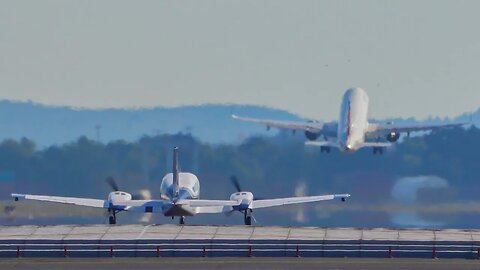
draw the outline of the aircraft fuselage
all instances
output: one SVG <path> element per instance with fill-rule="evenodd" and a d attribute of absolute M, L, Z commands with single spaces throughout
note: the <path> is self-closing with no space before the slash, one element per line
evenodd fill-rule
<path fill-rule="evenodd" d="M 342 100 L 339 119 L 338 123 L 337 138 L 341 151 L 345 152 L 358 150 L 365 141 L 365 133 L 368 127 L 368 107 L 369 99 L 367 94 L 362 88 L 350 88 L 345 93 Z"/>

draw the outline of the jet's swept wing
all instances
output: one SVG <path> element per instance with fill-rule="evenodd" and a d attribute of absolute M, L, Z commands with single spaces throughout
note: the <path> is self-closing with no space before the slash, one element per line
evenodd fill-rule
<path fill-rule="evenodd" d="M 305 145 L 312 146 L 319 146 L 330 147 L 334 147 L 339 148 L 340 146 L 338 142 L 330 141 L 307 141 L 306 140 Z"/>
<path fill-rule="evenodd" d="M 469 123 L 462 123 L 440 124 L 435 125 L 433 124 L 419 124 L 405 125 L 385 124 L 369 123 L 367 131 L 365 135 L 370 136 L 373 134 L 383 134 L 393 132 L 399 132 L 397 133 L 405 132 L 426 131 L 430 130 L 434 130 L 443 128 L 460 127 Z"/>
<path fill-rule="evenodd" d="M 239 116 L 232 114 L 232 118 L 243 121 L 252 122 L 264 125 L 268 127 L 273 127 L 286 129 L 299 130 L 304 130 L 312 132 L 316 132 L 318 133 L 322 131 L 324 124 L 319 122 L 311 122 L 289 121 L 283 121 L 267 119 L 263 119 L 244 117 Z"/>
<path fill-rule="evenodd" d="M 359 148 L 368 147 L 388 147 L 392 146 L 392 143 L 388 142 L 365 142 L 361 144 Z"/>
<path fill-rule="evenodd" d="M 350 194 L 335 194 L 333 195 L 308 196 L 303 197 L 299 197 L 279 198 L 275 199 L 255 200 L 252 203 L 252 209 L 262 208 L 294 204 L 306 203 L 313 202 L 328 200 L 340 199 L 344 200 L 348 197 L 350 197 Z"/>
<path fill-rule="evenodd" d="M 17 200 L 22 199 L 31 200 L 60 203 L 91 207 L 102 208 L 108 208 L 108 201 L 104 200 L 96 199 L 84 198 L 68 197 L 50 196 L 38 195 L 22 194 L 18 194 L 14 193 L 10 195 Z"/>

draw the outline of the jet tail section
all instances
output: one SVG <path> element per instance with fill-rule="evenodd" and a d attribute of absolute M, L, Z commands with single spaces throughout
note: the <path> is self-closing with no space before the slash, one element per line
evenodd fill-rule
<path fill-rule="evenodd" d="M 179 178 L 178 159 L 178 147 L 174 147 L 173 152 L 173 167 L 172 171 L 173 177 L 174 195 L 174 197 L 177 197 L 179 193 Z"/>

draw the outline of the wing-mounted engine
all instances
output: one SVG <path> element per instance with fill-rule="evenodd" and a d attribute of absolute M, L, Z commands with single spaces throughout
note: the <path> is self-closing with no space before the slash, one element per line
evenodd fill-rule
<path fill-rule="evenodd" d="M 317 132 L 309 130 L 305 130 L 305 137 L 310 141 L 314 141 L 318 138 L 320 134 Z M 319 123 L 319 121 L 311 120 L 309 121 L 307 122 L 309 123 Z"/>
<path fill-rule="evenodd" d="M 241 203 L 238 205 L 233 207 L 234 210 L 243 211 L 251 208 L 251 205 L 254 199 L 253 194 L 250 192 L 243 191 L 234 193 L 230 196 L 230 200 L 238 201 Z"/>
<path fill-rule="evenodd" d="M 390 132 L 386 135 L 386 140 L 389 142 L 396 142 L 400 137 L 400 133 L 397 131 L 394 130 Z M 390 121 L 385 124 L 389 125 L 393 125 L 395 123 L 392 121 Z"/>
<path fill-rule="evenodd" d="M 306 130 L 305 133 L 305 137 L 310 141 L 315 141 L 319 136 L 319 134 L 315 132 L 313 132 Z"/>
<path fill-rule="evenodd" d="M 393 132 L 388 133 L 386 137 L 386 140 L 390 142 L 396 142 L 400 137 L 400 133 L 395 131 L 391 131 Z"/>

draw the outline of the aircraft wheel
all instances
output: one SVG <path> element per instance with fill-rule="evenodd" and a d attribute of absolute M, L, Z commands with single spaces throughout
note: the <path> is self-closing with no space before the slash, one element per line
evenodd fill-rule
<path fill-rule="evenodd" d="M 380 155 L 382 155 L 384 151 L 384 147 L 373 147 L 373 153 L 374 155 L 378 153 Z"/>
<path fill-rule="evenodd" d="M 179 223 L 180 225 L 184 225 L 185 223 L 185 218 L 186 217 L 182 216 L 181 215 Z"/>
<path fill-rule="evenodd" d="M 116 218 L 113 216 L 109 216 L 109 224 L 116 224 Z"/>
<path fill-rule="evenodd" d="M 253 223 L 251 222 L 252 220 L 251 216 L 247 216 L 245 219 L 245 225 L 250 225 Z"/>

